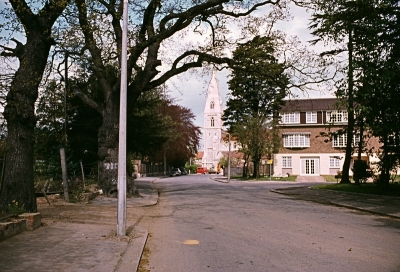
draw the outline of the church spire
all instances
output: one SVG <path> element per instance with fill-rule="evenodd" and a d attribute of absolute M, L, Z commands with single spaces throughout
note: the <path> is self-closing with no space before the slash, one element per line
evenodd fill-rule
<path fill-rule="evenodd" d="M 204 114 L 215 113 L 222 113 L 222 102 L 218 85 L 218 81 L 217 79 L 215 70 L 213 70 L 212 75 L 212 76 L 207 93 L 207 97 L 205 106 L 204 110 Z"/>

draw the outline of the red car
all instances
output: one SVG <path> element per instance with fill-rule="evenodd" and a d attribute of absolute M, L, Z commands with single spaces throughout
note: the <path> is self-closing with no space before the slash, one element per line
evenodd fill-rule
<path fill-rule="evenodd" d="M 208 172 L 207 168 L 203 167 L 198 167 L 196 171 L 197 174 L 204 174 L 208 173 Z"/>

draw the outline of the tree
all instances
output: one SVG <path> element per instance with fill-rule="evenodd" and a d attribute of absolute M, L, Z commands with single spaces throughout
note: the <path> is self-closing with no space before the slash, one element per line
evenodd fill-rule
<path fill-rule="evenodd" d="M 224 0 L 213 0 L 188 3 L 184 1 L 168 1 L 162 3 L 158 0 L 153 0 L 146 2 L 137 2 L 129 6 L 131 17 L 129 39 L 128 82 L 128 107 L 135 107 L 136 102 L 140 95 L 162 85 L 171 78 L 193 68 L 200 67 L 207 63 L 222 64 L 231 63 L 230 59 L 222 55 L 223 50 L 235 42 L 228 38 L 229 28 L 228 21 L 233 22 L 241 18 L 247 18 L 258 8 L 269 5 L 280 8 L 280 0 L 256 1 L 250 3 Z M 111 179 L 116 176 L 116 169 L 107 169 L 106 164 L 117 162 L 119 102 L 119 74 L 109 75 L 104 68 L 111 63 L 118 63 L 120 59 L 122 30 L 120 23 L 122 12 L 122 1 L 118 2 L 114 0 L 104 1 L 91 1 L 75 0 L 81 33 L 72 35 L 75 37 L 82 37 L 83 42 L 75 41 L 75 47 L 79 48 L 89 56 L 90 66 L 99 83 L 104 96 L 102 103 L 97 103 L 75 89 L 85 103 L 97 110 L 102 117 L 103 121 L 98 134 L 99 144 L 100 187 L 108 187 Z M 188 44 L 183 48 L 182 38 L 191 32 L 202 34 L 201 39 L 207 41 L 199 46 Z M 281 16 L 280 12 L 273 11 L 265 16 Z M 65 34 L 65 38 L 73 36 Z M 164 63 L 160 62 L 163 56 Z"/>
<path fill-rule="evenodd" d="M 34 188 L 33 167 L 33 152 L 34 130 L 36 121 L 34 112 L 35 102 L 38 96 L 38 90 L 47 62 L 49 52 L 54 43 L 52 35 L 52 28 L 56 21 L 68 5 L 68 1 L 49 0 L 45 2 L 42 8 L 38 8 L 36 2 L 34 7 L 30 7 L 26 1 L 16 0 L 8 0 L 12 8 L 1 11 L 8 19 L 10 14 L 13 19 L 18 19 L 16 30 L 22 29 L 16 36 L 10 39 L 17 45 L 15 47 L 1 46 L 4 50 L 0 53 L 4 57 L 18 58 L 19 66 L 13 77 L 6 99 L 7 104 L 4 110 L 4 116 L 7 122 L 7 136 L 5 169 L 3 183 L 0 190 L 0 208 L 6 212 L 13 200 L 28 212 L 36 212 L 37 210 Z M 26 41 L 23 43 L 16 38 L 21 32 Z M 8 26 L 14 27 L 15 23 Z"/>
<path fill-rule="evenodd" d="M 244 44 L 239 44 L 233 55 L 233 59 L 236 63 L 232 67 L 232 71 L 231 78 L 228 83 L 231 91 L 227 106 L 222 118 L 224 125 L 229 125 L 229 130 L 238 140 L 242 147 L 242 151 L 250 157 L 253 163 L 254 167 L 253 177 L 257 178 L 259 174 L 258 168 L 262 156 L 272 153 L 273 147 L 278 145 L 272 136 L 273 122 L 273 113 L 279 110 L 287 93 L 287 87 L 289 83 L 289 79 L 285 73 L 284 65 L 279 63 L 275 55 L 275 46 L 273 37 L 258 37 Z"/>
<path fill-rule="evenodd" d="M 170 100 L 164 100 L 162 105 L 160 105 L 159 112 L 162 113 L 162 122 L 164 122 L 165 130 L 163 134 L 165 138 L 165 141 L 160 149 L 156 150 L 151 154 L 150 159 L 153 162 L 164 162 L 164 156 L 167 163 L 176 167 L 182 167 L 193 158 L 197 154 L 200 138 L 200 128 L 194 125 L 193 120 L 195 117 L 191 110 L 185 107 L 176 104 Z"/>
<path fill-rule="evenodd" d="M 362 132 L 364 127 L 374 128 L 375 132 L 384 130 L 378 129 L 384 122 L 373 122 L 377 119 L 387 119 L 385 107 L 377 109 L 377 105 L 386 105 L 387 97 L 383 92 L 395 97 L 396 88 L 381 88 L 388 85 L 379 81 L 383 78 L 388 81 L 388 75 L 392 73 L 393 65 L 387 65 L 391 51 L 395 48 L 394 43 L 398 42 L 398 1 L 368 1 L 356 0 L 352 1 L 337 0 L 333 1 L 319 1 L 314 3 L 315 10 L 310 28 L 314 30 L 313 34 L 318 37 L 313 43 L 321 41 L 332 41 L 338 45 L 337 49 L 323 53 L 327 55 L 336 55 L 346 52 L 348 61 L 344 69 L 347 73 L 344 80 L 340 81 L 337 96 L 345 101 L 348 113 L 347 139 L 353 139 L 353 131 L 358 127 Z M 343 167 L 341 183 L 349 183 L 349 172 L 353 148 L 353 143 L 349 140 L 347 144 L 345 161 Z M 388 138 L 387 129 L 383 134 L 374 134 L 382 139 Z M 353 116 L 356 111 L 357 116 Z"/>

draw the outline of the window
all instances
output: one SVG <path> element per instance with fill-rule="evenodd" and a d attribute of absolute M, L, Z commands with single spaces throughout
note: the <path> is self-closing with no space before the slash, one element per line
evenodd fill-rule
<path fill-rule="evenodd" d="M 348 121 L 348 115 L 347 111 L 330 111 L 332 112 L 327 112 L 327 117 L 326 115 L 327 121 L 327 122 L 332 123 L 343 123 Z"/>
<path fill-rule="evenodd" d="M 330 157 L 330 168 L 340 168 L 340 158 L 336 157 Z"/>
<path fill-rule="evenodd" d="M 289 157 L 286 156 L 282 157 L 282 168 L 292 168 L 292 157 Z"/>
<path fill-rule="evenodd" d="M 210 109 L 214 109 L 215 104 L 214 101 L 211 101 L 210 105 Z"/>
<path fill-rule="evenodd" d="M 310 133 L 294 133 L 292 134 L 284 134 L 283 137 L 284 147 L 291 148 L 296 147 L 294 148 L 310 147 Z"/>
<path fill-rule="evenodd" d="M 317 123 L 317 112 L 306 112 L 306 123 Z"/>
<path fill-rule="evenodd" d="M 214 117 L 211 117 L 211 121 L 210 119 L 211 123 L 211 127 L 214 127 L 214 122 L 215 124 Z"/>
<path fill-rule="evenodd" d="M 291 113 L 283 113 L 281 116 L 282 123 L 287 124 L 296 123 L 300 123 L 300 113 L 298 112 L 293 112 Z"/>
<path fill-rule="evenodd" d="M 333 138 L 333 147 L 346 147 L 347 143 L 347 134 L 340 134 L 338 135 L 334 135 Z"/>
<path fill-rule="evenodd" d="M 338 134 L 333 136 L 333 141 L 332 139 L 333 145 L 333 147 L 346 147 L 347 145 L 347 134 L 345 133 L 341 134 Z M 358 133 L 355 133 L 353 136 L 353 143 L 352 141 L 353 146 L 358 146 L 358 145 L 360 141 L 360 137 Z"/>

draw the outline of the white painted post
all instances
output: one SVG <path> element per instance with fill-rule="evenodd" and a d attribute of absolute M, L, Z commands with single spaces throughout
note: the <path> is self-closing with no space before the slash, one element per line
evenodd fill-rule
<path fill-rule="evenodd" d="M 123 5 L 123 33 L 122 38 L 121 61 L 121 75 L 120 98 L 120 109 L 119 132 L 119 139 L 118 162 L 118 198 L 117 221 L 117 236 L 126 236 L 126 117 L 127 113 L 126 109 L 127 101 L 127 36 L 128 14 L 128 0 L 124 0 Z"/>
<path fill-rule="evenodd" d="M 227 176 L 228 178 L 228 182 L 230 182 L 230 176 L 231 172 L 230 170 L 230 166 L 231 162 L 230 164 L 231 150 L 230 134 L 229 132 L 228 137 L 228 145 L 229 143 L 228 152 L 228 172 Z"/>

